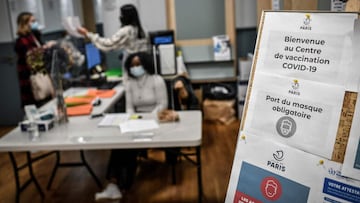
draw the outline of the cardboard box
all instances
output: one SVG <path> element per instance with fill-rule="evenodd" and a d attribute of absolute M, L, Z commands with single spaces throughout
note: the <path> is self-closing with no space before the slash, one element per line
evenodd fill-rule
<path fill-rule="evenodd" d="M 203 103 L 203 106 L 204 120 L 211 121 L 219 122 L 226 125 L 229 124 L 235 120 L 236 120 L 234 107 L 235 101 L 235 99 L 229 100 L 215 100 L 205 99 Z"/>
<path fill-rule="evenodd" d="M 53 128 L 54 126 L 54 120 L 52 119 L 50 120 L 40 120 L 36 121 L 38 128 L 39 132 L 44 132 L 49 130 Z M 27 132 L 30 124 L 31 123 L 27 120 L 20 122 L 19 124 L 21 131 L 26 132 Z"/>

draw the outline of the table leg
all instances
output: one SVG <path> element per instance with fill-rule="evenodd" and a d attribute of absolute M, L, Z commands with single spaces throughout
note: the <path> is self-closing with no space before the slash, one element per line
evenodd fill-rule
<path fill-rule="evenodd" d="M 47 187 L 47 189 L 50 189 L 51 186 L 54 178 L 59 167 L 74 167 L 85 166 L 86 168 L 89 172 L 92 177 L 95 181 L 99 188 L 102 188 L 102 184 L 89 165 L 86 160 L 85 155 L 83 150 L 80 150 L 80 152 L 81 162 L 67 163 L 61 163 L 60 156 L 60 152 L 57 152 L 56 155 L 56 162 L 50 178 Z"/>
<path fill-rule="evenodd" d="M 47 185 L 47 190 L 49 190 L 50 189 L 56 173 L 58 168 L 60 165 L 60 152 L 58 151 L 56 151 L 56 162 L 50 177 L 49 181 Z"/>
<path fill-rule="evenodd" d="M 84 151 L 82 150 L 81 149 L 80 153 L 82 161 L 84 165 L 87 169 L 91 175 L 94 179 L 99 188 L 102 188 L 102 186 L 101 182 L 95 174 L 91 168 L 88 164 L 85 158 Z"/>
<path fill-rule="evenodd" d="M 35 177 L 33 172 L 32 163 L 41 159 L 48 156 L 49 155 L 53 153 L 51 152 L 35 158 L 33 159 L 30 152 L 26 152 L 27 162 L 24 164 L 19 166 L 16 161 L 16 159 L 13 153 L 9 151 L 8 155 L 9 153 L 10 160 L 13 168 L 15 180 L 16 188 L 16 202 L 18 203 L 20 200 L 20 195 L 23 190 L 33 181 L 42 198 L 45 196 L 40 186 Z M 29 171 L 30 178 L 26 180 L 23 184 L 24 185 L 20 185 L 20 182 L 19 171 L 26 168 L 27 167 Z"/>
<path fill-rule="evenodd" d="M 29 172 L 31 179 L 34 183 L 42 198 L 44 198 L 45 195 L 44 194 L 37 180 L 34 175 L 33 170 L 32 161 L 31 154 L 30 152 L 26 152 L 27 157 L 28 165 Z"/>
<path fill-rule="evenodd" d="M 176 153 L 177 154 L 183 156 L 186 160 L 195 165 L 197 169 L 198 185 L 198 202 L 202 203 L 203 193 L 202 180 L 201 163 L 201 147 L 199 146 L 197 146 L 195 152 L 196 153 L 184 153 L 180 151 L 172 151 L 169 149 L 168 148 L 168 152 Z M 193 156 L 194 155 L 196 156 L 196 160 L 191 159 L 189 156 Z"/>
<path fill-rule="evenodd" d="M 202 201 L 203 190 L 202 185 L 202 180 L 201 163 L 201 153 L 200 146 L 198 146 L 197 148 L 196 146 L 196 151 L 197 167 L 198 184 L 198 202 L 201 203 Z"/>
<path fill-rule="evenodd" d="M 16 189 L 16 203 L 20 202 L 19 201 L 21 190 L 19 177 L 17 164 L 16 161 L 16 160 L 13 153 L 11 152 L 9 152 L 10 161 L 11 161 L 14 173 Z"/>

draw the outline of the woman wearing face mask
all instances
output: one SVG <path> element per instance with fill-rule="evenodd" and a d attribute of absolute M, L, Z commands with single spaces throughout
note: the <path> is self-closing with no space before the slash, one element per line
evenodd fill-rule
<path fill-rule="evenodd" d="M 120 8 L 120 16 L 119 18 L 121 25 L 120 29 L 114 34 L 111 37 L 107 38 L 100 37 L 99 34 L 90 32 L 86 28 L 82 27 L 78 28 L 78 32 L 83 35 L 87 37 L 96 47 L 103 51 L 118 50 L 123 50 L 124 57 L 123 58 L 123 62 L 125 61 L 128 54 L 139 52 L 147 51 L 149 47 L 147 37 L 141 25 L 137 10 L 135 6 L 131 4 L 126 4 Z M 124 77 L 127 77 L 126 72 Z"/>
<path fill-rule="evenodd" d="M 151 55 L 144 52 L 130 54 L 125 62 L 125 67 L 129 75 L 129 79 L 126 85 L 126 111 L 130 114 L 137 112 L 151 112 L 157 115 L 157 113 L 167 108 L 168 104 L 168 97 L 165 82 L 161 76 L 154 74 L 155 71 Z M 111 152 L 107 174 L 107 178 L 108 184 L 102 192 L 96 193 L 95 198 L 96 200 L 109 199 L 118 199 L 122 197 L 122 194 L 120 190 L 128 190 L 132 184 L 136 171 L 138 154 L 144 150 L 136 149 L 113 149 Z"/>
<path fill-rule="evenodd" d="M 53 42 L 51 42 L 44 44 L 41 39 L 41 34 L 39 30 L 39 25 L 32 13 L 28 12 L 23 12 L 18 15 L 17 20 L 17 27 L 18 25 L 17 33 L 18 37 L 15 43 L 15 51 L 17 54 L 17 69 L 19 81 L 20 90 L 21 98 L 21 104 L 23 108 L 25 105 L 34 104 L 40 106 L 52 98 L 45 98 L 44 100 L 38 101 L 35 100 L 32 91 L 30 81 L 31 69 L 29 65 L 26 61 L 26 56 L 27 52 L 35 48 L 41 47 L 45 48 L 53 46 Z"/>
<path fill-rule="evenodd" d="M 125 63 L 125 67 L 129 75 L 128 83 L 126 86 L 126 110 L 128 113 L 141 112 L 151 112 L 156 113 L 166 109 L 168 105 L 167 92 L 165 83 L 162 77 L 153 73 L 155 72 L 154 68 L 152 58 L 149 54 L 145 53 L 137 53 L 129 56 L 128 59 Z"/>

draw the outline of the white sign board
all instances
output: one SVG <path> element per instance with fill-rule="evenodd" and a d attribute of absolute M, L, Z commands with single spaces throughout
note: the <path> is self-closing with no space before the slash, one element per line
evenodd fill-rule
<path fill-rule="evenodd" d="M 313 13 L 265 12 L 261 33 L 261 37 L 258 43 L 259 48 L 257 58 L 256 71 L 266 72 L 276 74 L 292 77 L 306 79 L 325 83 L 341 85 L 350 90 L 357 91 L 357 84 L 347 84 L 355 78 L 359 78 L 360 74 L 360 70 L 357 66 L 352 64 L 353 56 L 353 41 L 354 23 L 358 15 L 354 13 Z M 351 76 L 346 73 L 352 72 Z"/>
<path fill-rule="evenodd" d="M 254 78 L 249 101 L 244 131 L 274 139 L 298 148 L 327 158 L 331 158 L 335 141 L 345 91 L 343 87 L 310 81 L 306 80 L 267 74 L 258 72 Z"/>
<path fill-rule="evenodd" d="M 248 90 L 233 166 L 225 202 L 244 203 L 271 202 L 326 202 L 337 203 L 360 202 L 360 123 L 360 109 L 359 94 L 356 102 L 354 96 L 359 90 L 360 69 L 359 68 L 360 26 L 357 13 L 336 13 L 314 12 L 315 13 L 265 11 L 262 16 Z M 350 131 L 352 124 L 344 165 L 329 160 L 340 151 L 339 147 L 347 137 L 346 133 Z M 355 116 L 351 122 L 355 101 L 357 106 Z"/>
<path fill-rule="evenodd" d="M 344 203 L 353 202 L 360 202 L 360 182 L 358 181 L 340 176 L 341 165 L 337 163 L 325 160 L 320 157 L 307 153 L 279 143 L 274 142 L 269 139 L 264 139 L 255 135 L 246 135 L 241 132 L 238 141 L 229 184 L 225 201 L 227 203 L 251 203 L 268 202 L 287 203 L 340 202 Z"/>

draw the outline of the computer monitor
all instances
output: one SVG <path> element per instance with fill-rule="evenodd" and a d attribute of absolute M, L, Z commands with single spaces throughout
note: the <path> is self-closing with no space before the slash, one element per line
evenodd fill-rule
<path fill-rule="evenodd" d="M 161 30 L 163 31 L 158 31 L 150 32 L 149 34 L 151 42 L 152 45 L 169 44 L 173 44 L 174 42 L 174 31 L 172 30 Z"/>
<path fill-rule="evenodd" d="M 101 57 L 99 49 L 98 49 L 91 43 L 89 43 L 85 45 L 85 49 L 86 55 L 87 66 L 88 70 L 90 70 L 95 67 L 101 64 Z"/>
<path fill-rule="evenodd" d="M 158 74 L 166 76 L 167 75 L 176 75 L 177 73 L 176 60 L 176 53 L 174 39 L 174 31 L 172 30 L 164 30 L 160 31 L 156 31 L 152 32 L 149 33 L 151 45 L 152 45 L 152 51 L 154 59 L 154 63 L 156 70 Z"/>

